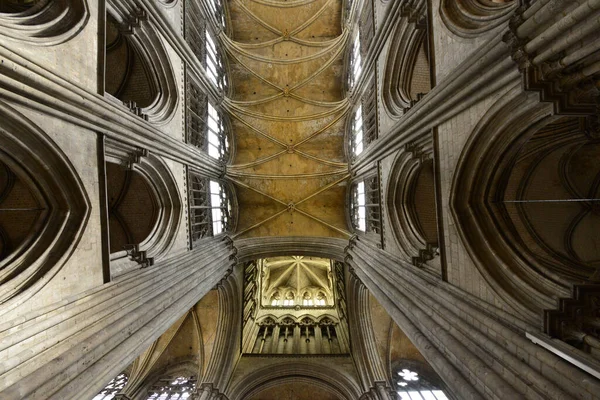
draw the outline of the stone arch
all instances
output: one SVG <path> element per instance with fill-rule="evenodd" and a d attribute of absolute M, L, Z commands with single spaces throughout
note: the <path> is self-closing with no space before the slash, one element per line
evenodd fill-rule
<path fill-rule="evenodd" d="M 243 399 L 254 400 L 258 400 L 268 398 L 282 398 L 290 393 L 294 393 L 295 397 L 304 399 L 311 398 L 316 398 L 326 400 L 334 400 L 344 399 L 338 389 L 323 382 L 317 381 L 314 379 L 303 377 L 295 377 L 291 378 L 285 377 L 267 383 L 244 396 Z"/>
<path fill-rule="evenodd" d="M 34 1 L 29 4 L 24 4 L 16 0 L 8 0 L 0 3 L 0 23 L 3 35 L 22 41 L 40 45 L 56 45 L 67 41 L 78 34 L 85 27 L 90 16 L 86 0 L 40 0 Z"/>
<path fill-rule="evenodd" d="M 258 369 L 248 374 L 238 381 L 233 384 L 227 392 L 228 396 L 231 400 L 239 400 L 252 399 L 255 394 L 268 387 L 272 387 L 285 382 L 302 381 L 336 394 L 338 398 L 347 400 L 360 398 L 360 390 L 357 384 L 344 375 L 332 369 L 318 365 L 311 365 L 310 363 L 296 362 L 287 362 L 284 364 L 277 363 L 268 367 Z"/>
<path fill-rule="evenodd" d="M 506 22 L 517 8 L 519 2 L 515 0 L 442 0 L 440 4 L 440 15 L 445 25 L 450 31 L 459 36 L 468 38 L 475 37 L 496 27 Z"/>
<path fill-rule="evenodd" d="M 9 246 L 3 245 L 4 255 L 0 262 L 0 302 L 9 310 L 25 301 L 42 288 L 60 270 L 76 247 L 82 235 L 89 217 L 91 206 L 82 182 L 68 159 L 47 135 L 31 121 L 4 103 L 0 102 L 0 161 L 4 166 L 5 180 L 0 207 L 39 209 L 39 214 L 29 217 L 29 228 L 19 234 L 18 243 Z M 16 237 L 10 232 L 15 221 L 10 222 L 12 211 L 0 215 L 0 223 L 3 227 L 5 240 Z M 22 221 L 28 219 L 25 210 L 16 210 L 17 216 L 12 216 Z M 18 196 L 14 198 L 15 190 Z"/>
<path fill-rule="evenodd" d="M 166 123 L 172 118 L 177 105 L 178 93 L 169 57 L 158 36 L 147 20 L 145 14 L 130 16 L 126 11 L 120 12 L 116 8 L 107 6 L 108 10 L 106 16 L 106 32 L 105 93 L 109 98 L 126 106 L 134 113 L 151 122 L 158 124 Z"/>
<path fill-rule="evenodd" d="M 177 4 L 178 0 L 158 0 L 158 2 L 164 6 L 166 8 L 171 8 L 175 6 Z"/>
<path fill-rule="evenodd" d="M 440 270 L 427 263 L 437 256 L 438 239 L 435 191 L 434 165 L 430 155 L 416 148 L 408 147 L 405 151 L 398 154 L 395 159 L 387 185 L 386 203 L 393 235 L 406 257 L 410 258 L 414 264 L 438 274 Z"/>
<path fill-rule="evenodd" d="M 429 55 L 427 49 L 427 33 L 425 17 L 415 19 L 414 21 L 408 18 L 402 18 L 394 30 L 387 58 L 383 80 L 382 93 L 383 103 L 389 115 L 396 118 L 400 116 L 423 96 L 431 90 Z"/>
<path fill-rule="evenodd" d="M 141 265 L 146 266 L 166 255 L 174 242 L 180 224 L 181 200 L 175 179 L 167 165 L 158 157 L 136 149 L 129 149 L 114 142 L 107 142 L 106 164 L 107 168 L 107 189 L 109 212 L 109 231 L 111 247 L 111 274 L 113 278 Z"/>
<path fill-rule="evenodd" d="M 598 266 L 598 250 L 593 255 L 582 247 L 597 240 L 592 227 L 598 218 L 596 204 L 585 199 L 598 198 L 598 181 L 600 173 L 592 161 L 600 151 L 597 138 L 586 131 L 584 119 L 577 117 L 562 117 L 554 115 L 552 103 L 539 103 L 536 94 L 520 94 L 519 88 L 514 88 L 503 99 L 496 103 L 475 129 L 459 161 L 457 172 L 453 181 L 450 201 L 459 234 L 479 270 L 490 285 L 501 297 L 532 322 L 539 322 L 543 309 L 556 309 L 560 297 L 571 297 L 571 285 L 591 281 Z"/>
<path fill-rule="evenodd" d="M 142 244 L 157 226 L 158 201 L 151 185 L 142 174 L 134 169 L 128 169 L 113 163 L 107 163 L 106 168 L 110 234 L 110 250 L 111 254 L 124 250 L 128 246 Z"/>

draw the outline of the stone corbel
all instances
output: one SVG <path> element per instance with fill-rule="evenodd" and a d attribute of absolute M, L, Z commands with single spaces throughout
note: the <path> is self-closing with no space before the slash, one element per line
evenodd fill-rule
<path fill-rule="evenodd" d="M 419 268 L 423 268 L 426 264 L 426 262 L 432 260 L 439 255 L 439 248 L 436 246 L 428 243 L 425 249 L 419 250 L 419 256 L 412 258 L 412 264 Z"/>
<path fill-rule="evenodd" d="M 146 149 L 136 147 L 134 150 L 129 153 L 128 152 L 127 169 L 132 170 L 136 164 L 140 164 L 142 157 L 148 157 L 149 153 L 150 152 Z"/>
<path fill-rule="evenodd" d="M 142 23 L 148 20 L 148 16 L 146 10 L 138 6 L 129 17 L 123 24 L 120 31 L 124 34 L 133 35 L 136 33 L 136 29 L 140 27 Z"/>
<path fill-rule="evenodd" d="M 123 103 L 132 113 L 148 122 L 148 115 L 144 113 L 143 112 L 143 108 L 137 106 L 137 103 L 134 101 L 123 101 Z"/>
<path fill-rule="evenodd" d="M 130 249 L 126 249 L 127 254 L 131 259 L 139 264 L 142 268 L 146 268 L 150 266 L 154 265 L 154 257 L 147 257 L 146 251 L 140 250 L 138 244 L 135 245 L 130 245 Z"/>

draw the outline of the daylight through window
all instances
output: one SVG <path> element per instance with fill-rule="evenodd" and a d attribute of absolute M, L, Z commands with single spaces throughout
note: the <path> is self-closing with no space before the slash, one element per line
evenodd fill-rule
<path fill-rule="evenodd" d="M 360 76 L 362 71 L 362 63 L 360 47 L 360 35 L 361 34 L 357 33 L 354 40 L 352 50 L 350 62 L 350 67 L 349 82 L 349 88 L 351 89 L 355 86 L 356 82 Z"/>
<path fill-rule="evenodd" d="M 147 400 L 181 400 L 190 398 L 194 392 L 196 387 L 196 377 L 186 377 L 180 376 L 178 377 L 170 377 L 162 378 L 149 389 Z"/>
<path fill-rule="evenodd" d="M 352 143 L 351 141 L 352 148 L 352 152 L 355 157 L 362 153 L 363 149 L 363 125 L 362 110 L 362 106 L 359 106 L 356 111 L 354 117 L 352 124 Z"/>
<path fill-rule="evenodd" d="M 120 392 L 124 388 L 127 383 L 128 379 L 128 375 L 122 373 L 110 381 L 106 387 L 98 394 L 92 400 L 110 400 L 114 398 L 116 394 Z"/>
<path fill-rule="evenodd" d="M 229 149 L 229 142 L 228 137 L 225 131 L 223 122 L 219 113 L 209 101 L 208 106 L 208 129 L 207 133 L 208 143 L 208 154 L 212 157 L 217 159 L 224 160 L 227 158 Z"/>
<path fill-rule="evenodd" d="M 220 234 L 228 229 L 229 220 L 231 212 L 231 205 L 226 193 L 225 187 L 221 183 L 210 180 L 210 196 L 212 220 L 213 235 Z"/>

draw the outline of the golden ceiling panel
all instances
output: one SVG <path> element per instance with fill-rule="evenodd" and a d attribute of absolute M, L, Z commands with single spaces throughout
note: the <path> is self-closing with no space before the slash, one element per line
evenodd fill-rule
<path fill-rule="evenodd" d="M 348 33 L 341 23 L 342 0 L 296 1 L 290 4 L 261 0 L 231 0 L 229 4 L 232 29 L 231 37 L 222 37 L 233 73 L 232 97 L 225 99 L 223 105 L 231 114 L 236 146 L 235 157 L 227 168 L 227 176 L 236 184 L 240 213 L 236 237 L 291 236 L 318 236 L 347 238 L 349 234 L 345 212 L 346 183 L 348 176 L 348 166 L 345 149 L 344 132 L 348 105 L 343 86 L 343 55 L 348 45 Z"/>

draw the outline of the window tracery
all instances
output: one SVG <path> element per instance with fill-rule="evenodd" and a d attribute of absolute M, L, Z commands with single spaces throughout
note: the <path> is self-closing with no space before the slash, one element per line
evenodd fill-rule
<path fill-rule="evenodd" d="M 112 379 L 102 391 L 95 396 L 92 400 L 110 400 L 114 398 L 116 394 L 122 391 L 127 383 L 129 378 L 127 374 L 121 373 L 116 377 Z"/>
<path fill-rule="evenodd" d="M 377 94 L 375 74 L 372 74 L 361 97 L 359 105 L 355 111 L 351 122 L 350 131 L 350 152 L 353 159 L 359 156 L 370 143 L 377 139 L 378 132 L 377 119 Z"/>
<path fill-rule="evenodd" d="M 360 31 L 357 31 L 352 46 L 352 50 L 350 54 L 349 70 L 348 79 L 348 85 L 349 89 L 353 89 L 360 76 L 362 72 L 361 42 Z"/>
<path fill-rule="evenodd" d="M 367 233 L 372 232 L 379 234 L 381 231 L 381 216 L 380 207 L 379 184 L 377 176 L 370 176 L 361 181 L 352 184 L 351 208 L 350 212 L 354 229 Z"/>
<path fill-rule="evenodd" d="M 149 390 L 147 400 L 181 400 L 190 398 L 196 389 L 197 379 L 195 376 L 176 376 L 172 377 L 164 377 L 159 379 Z"/>
<path fill-rule="evenodd" d="M 355 157 L 359 155 L 363 152 L 364 148 L 363 135 L 363 126 L 362 105 L 360 105 L 355 112 L 352 122 L 351 133 L 351 145 L 352 155 Z"/>
<path fill-rule="evenodd" d="M 396 390 L 401 400 L 448 400 L 448 398 L 443 391 L 423 377 L 416 371 L 409 367 L 396 370 L 395 383 Z"/>
<path fill-rule="evenodd" d="M 220 112 L 215 108 L 206 95 L 188 74 L 186 81 L 186 117 L 187 121 L 186 128 L 186 136 L 187 142 L 204 151 L 210 156 L 221 161 L 225 161 L 229 158 L 230 140 L 228 125 Z"/>
<path fill-rule="evenodd" d="M 219 234 L 228 231 L 231 226 L 232 205 L 229 192 L 224 184 L 201 176 L 193 172 L 189 172 L 190 228 L 192 243 L 202 238 Z"/>
<path fill-rule="evenodd" d="M 219 0 L 208 0 L 208 4 L 210 9 L 214 16 L 216 21 L 221 29 L 225 29 L 225 17 L 224 8 L 221 1 Z"/>
<path fill-rule="evenodd" d="M 204 65 L 209 78 L 215 86 L 222 91 L 226 90 L 228 83 L 222 58 L 220 54 L 217 50 L 217 47 L 213 38 L 209 31 L 206 29 L 205 35 L 206 45 L 206 49 Z"/>
<path fill-rule="evenodd" d="M 186 41 L 204 68 L 209 79 L 215 86 L 222 91 L 226 91 L 228 87 L 228 82 L 225 65 L 218 44 L 210 30 L 209 26 L 197 0 L 188 0 L 186 3 L 185 37 Z M 207 3 L 221 29 L 225 27 L 225 18 L 222 6 L 218 0 L 208 0 Z"/>

